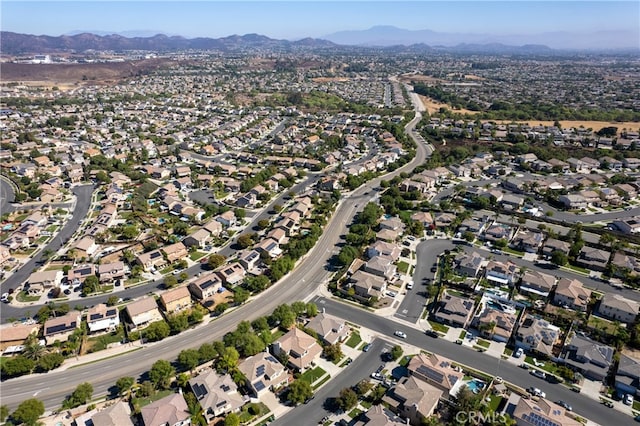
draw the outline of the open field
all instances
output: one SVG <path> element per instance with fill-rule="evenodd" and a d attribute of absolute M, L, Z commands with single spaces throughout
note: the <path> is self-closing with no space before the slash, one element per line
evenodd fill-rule
<path fill-rule="evenodd" d="M 595 131 L 597 131 L 605 127 L 617 127 L 619 132 L 623 129 L 640 131 L 640 122 L 618 122 L 596 121 L 575 121 L 563 120 L 559 122 L 563 128 L 569 128 L 573 127 L 578 128 L 581 126 L 585 128 L 590 128 Z M 438 102 L 425 96 L 419 95 L 420 98 L 425 107 L 430 114 L 436 112 L 442 107 L 450 109 L 452 108 L 447 104 Z M 507 124 L 516 122 L 519 123 L 525 123 L 532 126 L 539 125 L 543 125 L 550 126 L 554 124 L 554 121 L 524 121 L 502 120 L 491 120 L 497 123 Z M 462 109 L 460 110 L 455 110 L 456 113 L 467 114 L 476 114 L 479 112 Z"/>

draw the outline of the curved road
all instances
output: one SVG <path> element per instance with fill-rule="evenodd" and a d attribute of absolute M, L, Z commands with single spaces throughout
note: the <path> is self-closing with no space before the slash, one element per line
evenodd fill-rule
<path fill-rule="evenodd" d="M 57 251 L 62 246 L 64 241 L 71 237 L 78 228 L 82 220 L 86 218 L 91 202 L 94 186 L 90 184 L 88 185 L 76 186 L 72 191 L 76 197 L 75 206 L 72 217 L 44 249 L 40 251 L 24 265 L 3 282 L 0 286 L 0 291 L 4 293 L 11 288 L 16 289 L 24 283 L 32 272 L 41 263 L 43 256 L 45 250 Z M 20 318 L 28 311 L 34 308 L 20 308 L 4 304 L 0 312 L 2 318 Z"/>
<path fill-rule="evenodd" d="M 374 179 L 352 192 L 350 196 L 341 201 L 314 248 L 300 262 L 295 269 L 278 283 L 259 295 L 256 299 L 228 313 L 206 325 L 187 331 L 173 337 L 118 356 L 79 366 L 69 370 L 56 370 L 43 375 L 31 375 L 9 380 L 4 382 L 2 392 L 2 403 L 14 408 L 22 401 L 34 396 L 43 401 L 47 409 L 56 409 L 66 396 L 72 392 L 78 384 L 84 381 L 90 381 L 94 388 L 94 396 L 107 394 L 118 378 L 125 376 L 139 376 L 148 370 L 152 361 L 159 359 L 174 360 L 182 349 L 197 347 L 203 343 L 221 339 L 228 332 L 233 330 L 240 321 L 253 319 L 270 314 L 276 306 L 301 299 L 316 292 L 319 286 L 324 285 L 331 274 L 325 268 L 343 234 L 363 203 L 372 197 L 367 193 L 373 188 L 379 186 L 381 180 L 391 178 L 403 172 L 408 172 L 425 161 L 429 148 L 423 145 L 418 145 L 414 159 L 410 162 L 391 173 Z M 405 128 L 410 133 L 421 117 L 418 113 L 415 118 Z"/>
<path fill-rule="evenodd" d="M 16 209 L 10 204 L 13 203 L 15 199 L 15 190 L 14 185 L 7 177 L 0 175 L 0 214 L 3 215 L 11 212 Z"/>

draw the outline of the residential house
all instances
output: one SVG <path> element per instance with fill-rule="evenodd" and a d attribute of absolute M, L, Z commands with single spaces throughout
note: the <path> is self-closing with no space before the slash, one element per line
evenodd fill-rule
<path fill-rule="evenodd" d="M 246 379 L 246 383 L 256 397 L 260 397 L 271 390 L 275 390 L 288 384 L 288 375 L 283 365 L 272 355 L 266 352 L 262 352 L 255 355 L 248 357 L 239 364 L 239 369 Z"/>
<path fill-rule="evenodd" d="M 613 187 L 619 194 L 624 200 L 631 200 L 637 198 L 638 193 L 635 187 L 629 184 L 625 183 L 621 183 L 613 186 Z"/>
<path fill-rule="evenodd" d="M 216 417 L 221 416 L 238 411 L 249 400 L 239 393 L 237 386 L 229 374 L 221 375 L 214 370 L 209 370 L 206 372 L 198 375 L 189 380 L 189 384 L 199 404 L 208 423 L 213 422 Z"/>
<path fill-rule="evenodd" d="M 640 359 L 634 357 L 623 353 L 619 356 L 619 361 L 615 377 L 615 387 L 619 394 L 630 394 L 636 397 L 640 396 Z"/>
<path fill-rule="evenodd" d="M 367 301 L 373 297 L 380 298 L 386 289 L 386 280 L 383 278 L 361 270 L 358 270 L 351 276 L 350 281 L 354 284 L 352 284 L 355 291 L 355 295 L 365 301 Z"/>
<path fill-rule="evenodd" d="M 299 371 L 304 370 L 317 360 L 322 352 L 322 348 L 313 337 L 307 334 L 298 328 L 294 327 L 288 332 L 273 343 L 271 347 L 272 354 L 277 357 L 283 352 L 288 355 L 288 364 L 295 370 Z"/>
<path fill-rule="evenodd" d="M 412 357 L 407 367 L 409 372 L 409 377 L 414 377 L 432 385 L 437 388 L 447 392 L 449 397 L 451 390 L 457 391 L 456 383 L 463 380 L 464 374 L 460 369 L 454 367 L 453 363 L 448 359 L 433 353 L 420 353 Z"/>
<path fill-rule="evenodd" d="M 485 278 L 489 281 L 495 283 L 499 286 L 509 285 L 510 286 L 514 285 L 516 280 L 516 274 L 518 270 L 517 265 L 509 261 L 505 262 L 495 261 L 488 261 L 485 271 Z"/>
<path fill-rule="evenodd" d="M 580 266 L 581 266 L 590 270 L 601 271 L 605 270 L 608 262 L 611 255 L 610 252 L 586 246 L 584 246 L 581 250 L 576 262 Z"/>
<path fill-rule="evenodd" d="M 177 312 L 191 306 L 191 298 L 189 290 L 187 286 L 183 286 L 164 292 L 160 297 L 160 303 L 165 312 L 169 314 Z"/>
<path fill-rule="evenodd" d="M 164 247 L 161 250 L 164 254 L 168 263 L 172 263 L 182 259 L 189 255 L 188 250 L 186 246 L 182 242 L 178 242 Z"/>
<path fill-rule="evenodd" d="M 586 200 L 582 195 L 574 194 L 568 194 L 564 195 L 559 195 L 558 201 L 563 204 L 566 209 L 570 210 L 574 210 L 586 208 L 588 204 Z"/>
<path fill-rule="evenodd" d="M 466 327 L 473 312 L 474 303 L 472 299 L 462 297 L 444 292 L 439 301 L 439 305 L 434 316 L 436 320 L 457 327 L 465 328 Z"/>
<path fill-rule="evenodd" d="M 246 271 L 250 271 L 257 267 L 260 263 L 261 259 L 260 254 L 257 250 L 248 250 L 239 255 L 238 260 L 240 264 Z"/>
<path fill-rule="evenodd" d="M 221 222 L 215 219 L 213 219 L 203 226 L 203 230 L 204 229 L 210 233 L 212 237 L 217 237 L 221 234 L 223 230 L 223 226 Z"/>
<path fill-rule="evenodd" d="M 31 295 L 41 294 L 47 289 L 59 287 L 63 279 L 64 275 L 62 270 L 52 270 L 50 271 L 41 271 L 32 273 L 27 280 L 25 287 L 25 290 Z"/>
<path fill-rule="evenodd" d="M 223 266 L 215 271 L 222 280 L 225 286 L 231 286 L 236 284 L 243 280 L 246 272 L 242 265 L 238 263 L 232 263 Z"/>
<path fill-rule="evenodd" d="M 134 425 L 131 418 L 131 410 L 128 403 L 122 400 L 99 410 L 95 409 L 90 411 L 75 418 L 75 422 L 76 426 L 132 426 Z"/>
<path fill-rule="evenodd" d="M 183 243 L 188 247 L 194 246 L 203 249 L 209 243 L 212 234 L 206 229 L 203 228 L 196 231 L 184 238 Z"/>
<path fill-rule="evenodd" d="M 545 425 L 552 426 L 581 426 L 583 424 L 572 416 L 568 416 L 565 408 L 555 403 L 543 398 L 534 399 L 522 397 L 516 393 L 511 393 L 505 406 L 504 413 L 514 419 L 516 425 L 521 426 Z"/>
<path fill-rule="evenodd" d="M 162 320 L 162 316 L 158 308 L 156 301 L 153 297 L 147 297 L 130 303 L 126 306 L 125 310 L 133 325 L 132 329 L 144 328 L 151 323 Z"/>
<path fill-rule="evenodd" d="M 396 262 L 399 258 L 401 254 L 401 248 L 396 244 L 378 240 L 369 246 L 366 251 L 368 258 L 371 259 L 377 256 L 383 256 L 389 258 L 392 262 Z"/>
<path fill-rule="evenodd" d="M 610 263 L 614 266 L 614 275 L 621 277 L 625 277 L 627 274 L 631 275 L 635 275 L 640 273 L 640 262 L 636 257 L 628 256 L 625 252 L 621 251 L 616 251 Z"/>
<path fill-rule="evenodd" d="M 485 240 L 492 242 L 499 240 L 504 240 L 508 242 L 511 240 L 513 230 L 508 225 L 500 223 L 494 223 L 487 228 L 484 232 L 483 236 Z"/>
<path fill-rule="evenodd" d="M 394 265 L 392 259 L 384 256 L 375 256 L 367 261 L 364 267 L 365 271 L 370 273 L 384 278 L 388 280 L 394 277 L 397 269 L 396 265 Z"/>
<path fill-rule="evenodd" d="M 473 278 L 477 277 L 485 261 L 484 257 L 475 251 L 470 254 L 464 252 L 458 255 L 455 260 L 455 270 L 456 274 L 467 277 Z"/>
<path fill-rule="evenodd" d="M 456 219 L 456 215 L 450 213 L 444 212 L 436 212 L 434 218 L 434 223 L 437 228 L 440 229 L 448 228 Z"/>
<path fill-rule="evenodd" d="M 97 251 L 98 247 L 93 237 L 86 236 L 82 238 L 72 246 L 75 251 L 75 258 L 88 258 L 92 256 Z"/>
<path fill-rule="evenodd" d="M 567 242 L 552 238 L 547 238 L 542 249 L 542 255 L 549 259 L 554 251 L 559 251 L 563 253 L 568 255 L 570 250 L 571 245 Z"/>
<path fill-rule="evenodd" d="M 544 234 L 527 230 L 525 231 L 519 231 L 514 237 L 512 242 L 512 246 L 520 250 L 530 253 L 537 253 L 544 239 Z"/>
<path fill-rule="evenodd" d="M 187 404 L 182 393 L 174 393 L 140 408 L 140 412 L 143 426 L 186 426 L 191 424 L 191 415 Z"/>
<path fill-rule="evenodd" d="M 406 426 L 406 420 L 397 416 L 383 405 L 374 405 L 361 415 L 361 421 L 356 422 L 355 426 L 364 426 L 362 425 L 376 426 L 380 425 L 387 426 Z"/>
<path fill-rule="evenodd" d="M 508 342 L 517 323 L 517 314 L 497 309 L 494 309 L 487 306 L 481 314 L 473 321 L 476 327 L 484 337 L 500 342 Z"/>
<path fill-rule="evenodd" d="M 151 271 L 155 269 L 159 269 L 165 266 L 168 263 L 159 248 L 151 251 L 137 255 L 136 262 L 142 266 L 145 271 Z"/>
<path fill-rule="evenodd" d="M 271 238 L 265 238 L 258 243 L 254 247 L 255 250 L 261 253 L 264 253 L 268 255 L 273 258 L 279 256 L 282 252 L 277 241 Z"/>
<path fill-rule="evenodd" d="M 515 343 L 516 347 L 550 356 L 552 355 L 552 350 L 553 346 L 560 337 L 560 329 L 556 326 L 551 324 L 545 320 L 528 314 L 523 319 L 515 335 Z"/>
<path fill-rule="evenodd" d="M 92 264 L 86 264 L 69 270 L 67 277 L 68 282 L 72 285 L 75 286 L 81 285 L 86 279 L 91 276 L 95 276 L 95 266 Z"/>
<path fill-rule="evenodd" d="M 640 217 L 636 216 L 628 218 L 622 218 L 616 219 L 611 223 L 618 230 L 623 233 L 628 234 L 635 234 L 640 233 Z"/>
<path fill-rule="evenodd" d="M 115 307 L 100 303 L 94 306 L 87 311 L 86 320 L 91 333 L 109 330 L 114 330 L 120 323 L 119 310 Z"/>
<path fill-rule="evenodd" d="M 56 341 L 62 342 L 66 342 L 71 334 L 77 329 L 80 328 L 81 322 L 81 312 L 77 311 L 71 311 L 64 315 L 48 319 L 44 324 L 43 331 L 43 336 L 49 346 Z"/>
<path fill-rule="evenodd" d="M 556 283 L 556 279 L 554 276 L 535 270 L 526 270 L 521 278 L 520 288 L 520 292 L 533 294 L 547 298 Z"/>
<path fill-rule="evenodd" d="M 601 300 L 597 310 L 598 314 L 609 319 L 623 323 L 629 324 L 633 324 L 635 321 L 640 309 L 640 302 L 626 298 L 620 294 L 606 293 Z"/>
<path fill-rule="evenodd" d="M 3 351 L 12 348 L 22 350 L 23 348 L 23 344 L 30 335 L 37 335 L 40 329 L 40 324 L 35 323 L 21 323 L 15 322 L 13 323 L 8 323 L 0 327 L 0 350 Z"/>
<path fill-rule="evenodd" d="M 586 312 L 587 307 L 591 296 L 591 291 L 584 288 L 583 283 L 576 279 L 560 278 L 557 284 L 554 294 L 553 302 L 559 305 L 564 306 L 570 309 L 582 312 Z"/>
<path fill-rule="evenodd" d="M 427 419 L 433 414 L 440 400 L 443 396 L 443 390 L 432 385 L 413 376 L 402 377 L 383 400 L 392 410 L 408 420 L 408 423 L 415 426 L 423 425 Z"/>
<path fill-rule="evenodd" d="M 114 281 L 118 279 L 124 278 L 125 274 L 125 266 L 123 261 L 117 261 L 109 263 L 103 263 L 98 266 L 98 274 L 100 282 L 110 282 Z"/>
<path fill-rule="evenodd" d="M 215 220 L 219 222 L 225 227 L 227 228 L 235 225 L 236 224 L 236 220 L 235 213 L 231 210 L 229 210 L 217 216 L 216 216 Z"/>
<path fill-rule="evenodd" d="M 305 327 L 316 332 L 318 336 L 327 344 L 334 344 L 339 343 L 345 340 L 349 333 L 349 329 L 344 320 L 335 317 L 322 312 L 315 316 Z"/>
<path fill-rule="evenodd" d="M 422 223 L 425 229 L 428 229 L 433 225 L 434 221 L 433 217 L 432 217 L 431 213 L 427 212 L 419 211 L 420 212 L 413 213 L 411 217 L 412 220 Z"/>
<path fill-rule="evenodd" d="M 194 297 L 200 301 L 211 298 L 222 289 L 223 283 L 221 278 L 215 273 L 211 272 L 204 275 L 189 283 L 188 287 Z"/>
<path fill-rule="evenodd" d="M 603 380 L 607 375 L 613 363 L 614 348 L 595 341 L 581 335 L 574 334 L 565 345 L 561 357 L 566 365 L 581 373 L 586 377 L 596 380 Z"/>

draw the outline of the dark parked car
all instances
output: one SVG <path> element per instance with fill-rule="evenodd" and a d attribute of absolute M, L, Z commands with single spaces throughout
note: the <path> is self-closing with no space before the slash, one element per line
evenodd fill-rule
<path fill-rule="evenodd" d="M 428 330 L 424 333 L 427 335 L 434 338 L 438 338 L 439 337 L 439 333 L 437 331 L 433 330 Z"/>

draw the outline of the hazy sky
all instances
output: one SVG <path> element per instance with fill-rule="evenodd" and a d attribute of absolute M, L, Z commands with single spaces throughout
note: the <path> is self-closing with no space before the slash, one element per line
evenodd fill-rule
<path fill-rule="evenodd" d="M 306 37 L 318 37 L 338 31 L 366 29 L 375 25 L 391 25 L 411 30 L 428 29 L 441 32 L 508 34 L 534 34 L 551 31 L 637 30 L 640 25 L 640 1 L 477 1 L 336 1 L 222 1 L 208 0 L 184 2 L 178 1 L 59 1 L 1 0 L 0 6 L 2 30 L 39 35 L 59 35 L 79 30 L 120 32 L 125 31 L 152 31 L 188 37 L 218 37 L 236 34 L 258 33 L 274 38 L 294 39 Z"/>

